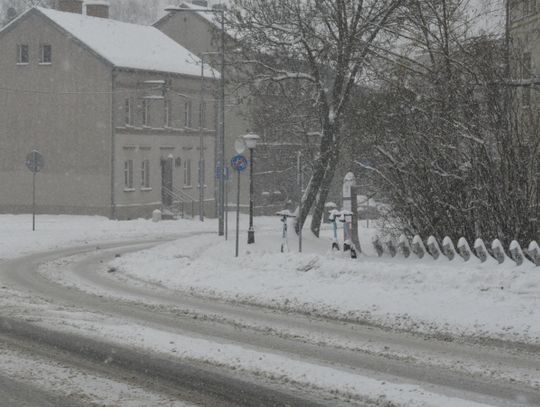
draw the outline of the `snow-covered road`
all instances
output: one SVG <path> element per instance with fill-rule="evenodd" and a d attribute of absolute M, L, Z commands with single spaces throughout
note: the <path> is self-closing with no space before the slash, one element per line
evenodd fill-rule
<path fill-rule="evenodd" d="M 12 305 L 5 299 L 4 315 L 19 319 L 24 318 L 41 327 L 62 331 L 166 356 L 172 360 L 202 363 L 263 384 L 311 401 L 321 400 L 323 405 L 354 404 L 368 401 L 381 404 L 390 401 L 400 405 L 466 406 L 481 405 L 514 406 L 540 404 L 539 385 L 540 360 L 535 346 L 514 346 L 511 351 L 493 341 L 488 344 L 456 343 L 405 333 L 399 333 L 355 323 L 338 321 L 203 298 L 172 290 L 118 274 L 108 264 L 113 258 L 157 244 L 132 241 L 110 245 L 102 244 L 29 256 L 3 263 L 1 277 L 7 296 L 13 299 Z"/>

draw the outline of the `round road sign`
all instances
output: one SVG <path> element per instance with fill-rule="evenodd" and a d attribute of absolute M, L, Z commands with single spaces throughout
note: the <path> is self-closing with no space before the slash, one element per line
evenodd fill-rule
<path fill-rule="evenodd" d="M 27 155 L 26 160 L 26 165 L 29 170 L 35 173 L 39 172 L 43 169 L 44 165 L 44 159 L 43 155 L 39 152 L 35 150 L 33 151 Z"/>
<path fill-rule="evenodd" d="M 235 155 L 231 160 L 231 166 L 236 170 L 240 172 L 245 170 L 248 166 L 248 160 L 242 155 Z"/>

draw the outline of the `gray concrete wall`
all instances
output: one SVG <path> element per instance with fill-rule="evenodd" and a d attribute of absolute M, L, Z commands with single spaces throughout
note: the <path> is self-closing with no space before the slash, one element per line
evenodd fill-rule
<path fill-rule="evenodd" d="M 31 201 L 32 173 L 25 167 L 25 156 L 33 149 L 39 150 L 45 156 L 46 166 L 37 177 L 37 198 L 40 212 L 61 213 L 91 213 L 110 214 L 110 167 L 112 126 L 111 119 L 111 68 L 33 11 L 28 17 L 20 21 L 0 34 L 0 139 L 0 212 L 28 212 Z M 52 65 L 39 65 L 38 58 L 40 44 L 52 44 Z M 29 44 L 30 62 L 26 65 L 17 65 L 17 44 Z"/>

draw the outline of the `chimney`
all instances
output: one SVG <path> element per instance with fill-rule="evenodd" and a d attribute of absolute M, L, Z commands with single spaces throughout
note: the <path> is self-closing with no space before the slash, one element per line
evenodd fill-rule
<path fill-rule="evenodd" d="M 192 0 L 192 4 L 198 6 L 205 8 L 209 7 L 208 6 L 208 1 L 206 0 Z"/>
<path fill-rule="evenodd" d="M 60 11 L 73 13 L 82 14 L 83 4 L 83 0 L 57 0 L 56 3 L 56 9 Z"/>
<path fill-rule="evenodd" d="M 110 6 L 108 1 L 100 0 L 95 0 L 91 1 L 86 1 L 85 5 L 86 7 L 86 15 L 88 16 L 104 18 L 109 18 L 109 10 Z"/>

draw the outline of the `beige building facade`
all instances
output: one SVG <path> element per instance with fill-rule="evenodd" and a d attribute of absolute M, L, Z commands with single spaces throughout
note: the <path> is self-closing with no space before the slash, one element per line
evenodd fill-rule
<path fill-rule="evenodd" d="M 0 211 L 4 213 L 22 213 L 30 211 L 32 200 L 32 175 L 25 165 L 25 156 L 35 148 L 45 157 L 45 167 L 37 176 L 37 206 L 40 213 L 96 214 L 121 219 L 150 216 L 153 210 L 181 204 L 186 212 L 197 210 L 200 191 L 199 178 L 204 174 L 203 189 L 206 215 L 214 215 L 214 165 L 216 114 L 216 103 L 211 89 L 215 88 L 216 72 L 208 70 L 200 73 L 200 60 L 154 28 L 116 22 L 107 19 L 37 8 L 32 8 L 0 31 L 0 99 Z M 107 29 L 115 30 L 115 36 L 107 38 Z M 202 144 L 204 160 L 200 161 Z M 155 56 L 145 47 L 155 51 Z"/>

